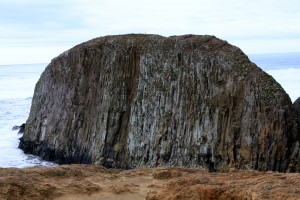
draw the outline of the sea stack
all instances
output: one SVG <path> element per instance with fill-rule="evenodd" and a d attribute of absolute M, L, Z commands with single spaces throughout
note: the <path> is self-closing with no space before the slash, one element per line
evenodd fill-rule
<path fill-rule="evenodd" d="M 26 123 L 26 129 L 19 146 L 26 153 L 38 155 L 45 159 L 61 163 L 97 163 L 107 167 L 126 168 L 167 166 L 207 167 L 212 171 L 227 171 L 232 168 L 282 171 L 299 171 L 299 131 L 295 112 L 289 96 L 275 80 L 250 61 L 246 55 L 238 48 L 213 36 L 188 35 L 165 37 L 157 35 L 132 34 L 100 37 L 78 45 L 53 59 L 41 76 L 36 86 L 29 117 Z"/>

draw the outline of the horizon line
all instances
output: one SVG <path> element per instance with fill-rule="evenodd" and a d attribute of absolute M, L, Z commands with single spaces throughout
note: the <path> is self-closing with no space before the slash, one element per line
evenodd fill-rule
<path fill-rule="evenodd" d="M 287 54 L 300 54 L 300 50 L 299 52 L 281 52 L 265 53 L 252 53 L 246 54 L 247 56 L 264 55 L 272 55 Z M 17 65 L 47 65 L 51 63 L 52 62 L 40 62 L 34 63 L 35 62 L 31 63 L 12 63 L 4 64 L 0 64 L 0 67 L 6 66 Z"/>

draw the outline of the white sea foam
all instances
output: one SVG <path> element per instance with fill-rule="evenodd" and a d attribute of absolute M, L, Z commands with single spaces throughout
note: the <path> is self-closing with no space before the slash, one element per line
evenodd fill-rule
<path fill-rule="evenodd" d="M 284 69 L 268 70 L 267 73 L 271 75 L 277 82 L 281 84 L 281 85 L 289 95 L 293 103 L 298 97 L 299 99 L 300 95 L 300 68 L 287 68 L 289 69 Z"/>
<path fill-rule="evenodd" d="M 280 83 L 283 88 L 289 95 L 293 103 L 300 95 L 300 52 L 296 52 L 294 53 L 283 53 L 265 54 L 249 55 L 250 60 L 256 64 L 264 70 L 269 74 L 279 83 Z"/>
<path fill-rule="evenodd" d="M 32 98 L 34 86 L 43 70 L 45 65 L 14 65 L 10 66 L 0 66 L 0 167 L 16 167 L 20 168 L 24 167 L 41 166 L 51 166 L 55 164 L 41 160 L 38 156 L 24 154 L 23 151 L 18 148 L 19 139 L 22 135 L 12 129 L 14 125 L 20 125 L 25 122 L 29 114 Z"/>

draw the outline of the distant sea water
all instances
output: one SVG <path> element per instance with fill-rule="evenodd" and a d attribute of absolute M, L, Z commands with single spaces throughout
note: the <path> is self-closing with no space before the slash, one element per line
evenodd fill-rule
<path fill-rule="evenodd" d="M 36 156 L 24 154 L 22 150 L 18 149 L 19 139 L 22 135 L 18 134 L 18 130 L 13 131 L 12 129 L 14 125 L 20 125 L 26 122 L 30 111 L 31 103 L 35 85 L 46 66 L 46 64 L 32 64 L 30 65 L 0 65 L 0 167 L 15 167 L 20 168 L 38 166 L 53 166 L 54 164 L 43 160 Z M 293 102 L 300 96 L 300 53 L 288 53 L 284 54 L 265 54 L 249 55 L 250 60 L 258 65 L 258 66 L 271 75 L 278 81 L 290 96 Z"/>
<path fill-rule="evenodd" d="M 45 69 L 46 64 L 35 64 L 31 65 L 0 65 L 0 167 L 15 167 L 20 168 L 38 166 L 53 166 L 53 163 L 44 161 L 36 156 L 24 154 L 22 150 L 18 148 L 19 138 L 23 135 L 18 134 L 18 130 L 12 130 L 14 125 L 20 125 L 25 122 L 28 117 L 35 85 L 44 69 Z"/>
<path fill-rule="evenodd" d="M 285 53 L 263 54 L 253 54 L 248 56 L 250 60 L 269 74 L 279 83 L 280 83 L 283 88 L 289 95 L 293 103 L 300 95 L 300 52 L 296 52 L 294 53 Z"/>

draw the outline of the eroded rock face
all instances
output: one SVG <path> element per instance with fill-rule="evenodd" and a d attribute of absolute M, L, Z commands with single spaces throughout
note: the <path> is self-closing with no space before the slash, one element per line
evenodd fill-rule
<path fill-rule="evenodd" d="M 165 165 L 200 166 L 208 167 L 212 170 L 227 171 L 230 167 L 250 169 L 286 171 L 293 159 L 297 161 L 299 140 L 295 116 L 290 99 L 278 83 L 249 60 L 240 49 L 212 36 L 201 36 L 189 35 L 169 37 L 154 35 L 122 35 L 97 38 L 77 46 L 53 59 L 42 75 L 36 86 L 29 118 L 26 123 L 26 130 L 19 146 L 27 153 L 32 153 L 60 163 L 99 163 L 107 167 L 119 167 L 124 168 Z M 300 169 L 295 163 L 293 170 Z"/>
<path fill-rule="evenodd" d="M 300 113 L 300 96 L 293 104 L 293 106 L 296 111 L 296 112 Z"/>
<path fill-rule="evenodd" d="M 291 154 L 291 158 L 290 163 L 288 167 L 288 172 L 300 172 L 300 134 L 300 98 L 299 98 L 293 103 L 293 107 L 295 114 L 295 118 L 296 120 L 298 125 L 293 127 L 297 130 L 292 132 L 297 133 L 298 133 L 293 136 L 294 140 L 298 142 L 293 143 Z"/>

